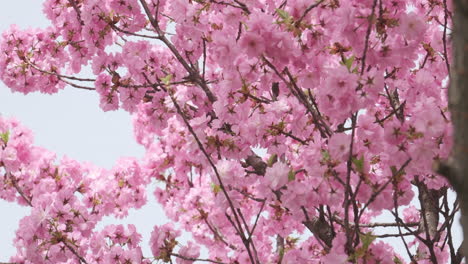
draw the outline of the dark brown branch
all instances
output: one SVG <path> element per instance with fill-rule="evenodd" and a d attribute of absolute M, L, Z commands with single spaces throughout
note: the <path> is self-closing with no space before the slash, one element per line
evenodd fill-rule
<path fill-rule="evenodd" d="M 422 223 L 419 229 L 426 234 L 426 239 L 421 241 L 427 246 L 429 252 L 431 261 L 436 264 L 438 263 L 436 255 L 435 255 L 433 238 L 435 237 L 437 230 L 437 226 L 439 221 L 438 216 L 438 198 L 434 192 L 434 190 L 428 190 L 424 183 L 420 181 L 416 177 L 416 186 L 418 187 L 419 193 L 418 199 L 419 199 L 421 207 Z"/>
<path fill-rule="evenodd" d="M 276 251 L 279 257 L 278 258 L 277 264 L 281 264 L 284 256 L 285 251 L 284 238 L 282 236 L 278 235 L 277 234 L 276 241 Z"/>
<path fill-rule="evenodd" d="M 96 80 L 97 79 L 87 78 L 82 78 L 71 76 L 61 74 L 51 71 L 44 70 L 40 68 L 30 61 L 28 60 L 24 60 L 25 62 L 33 68 L 43 73 L 51 75 L 54 75 L 60 78 L 63 78 L 71 80 L 89 82 L 95 82 Z"/>
<path fill-rule="evenodd" d="M 199 211 L 205 223 L 212 232 L 214 236 L 215 240 L 219 240 L 220 241 L 227 246 L 232 249 L 236 249 L 236 247 L 234 245 L 230 244 L 225 240 L 223 236 L 216 227 L 213 227 L 208 220 L 207 216 L 205 217 L 206 212 L 205 214 L 200 208 Z"/>
<path fill-rule="evenodd" d="M 255 230 L 258 223 L 258 221 L 265 205 L 265 201 L 263 201 L 263 202 L 254 222 L 254 224 L 251 230 L 250 229 L 248 240 L 251 240 L 251 238 Z"/>
<path fill-rule="evenodd" d="M 423 221 L 419 227 L 421 231 L 426 233 L 426 240 L 432 240 L 436 237 L 439 220 L 439 196 L 438 191 L 428 189 L 426 185 L 417 179 L 416 184 L 418 188 L 419 194 L 419 199 L 421 206 L 421 211 L 422 217 L 421 217 Z"/>
<path fill-rule="evenodd" d="M 234 0 L 234 2 L 235 2 L 239 5 L 242 10 L 248 14 L 252 14 L 251 13 L 247 6 L 245 6 L 247 5 L 243 3 L 238 0 Z"/>
<path fill-rule="evenodd" d="M 296 93 L 295 94 L 293 93 L 303 104 L 313 116 L 314 120 L 318 126 L 319 130 L 324 130 L 322 133 L 329 137 L 333 134 L 333 133 L 332 129 L 328 126 L 320 114 L 318 108 L 316 109 L 308 100 L 308 98 L 304 93 L 301 88 L 298 87 L 296 82 L 293 77 L 288 68 L 286 66 L 285 71 L 292 85 L 289 85 L 290 88 L 294 89 Z"/>
<path fill-rule="evenodd" d="M 261 56 L 263 60 L 287 86 L 290 90 L 293 95 L 303 104 L 307 111 L 312 115 L 314 123 L 316 127 L 320 132 L 323 137 L 329 137 L 334 133 L 319 114 L 318 110 L 314 108 L 314 106 L 309 102 L 307 97 L 302 90 L 298 87 L 291 74 L 287 68 L 284 69 L 290 81 L 289 83 L 285 78 L 269 60 L 265 56 Z"/>
<path fill-rule="evenodd" d="M 184 113 L 180 107 L 177 101 L 172 94 L 169 93 L 170 98 L 174 105 L 179 115 L 183 120 L 186 126 L 190 133 L 194 138 L 199 148 L 208 161 L 213 170 L 218 181 L 221 189 L 227 200 L 232 213 L 236 222 L 233 226 L 235 227 L 245 246 L 247 250 L 252 263 L 256 263 L 253 258 L 250 248 L 250 244 L 246 237 L 242 228 L 242 224 L 239 217 L 234 205 L 224 185 L 216 166 L 213 161 L 211 157 L 205 149 L 203 145 L 197 135 L 193 129 Z M 225 216 L 228 216 L 227 212 Z"/>
<path fill-rule="evenodd" d="M 236 8 L 242 9 L 245 13 L 249 14 L 251 13 L 250 11 L 245 4 L 241 3 L 237 1 L 233 1 L 239 5 L 235 5 L 231 3 L 220 1 L 210 0 L 210 2 L 217 4 L 229 6 Z"/>
<path fill-rule="evenodd" d="M 87 262 L 81 255 L 80 256 L 78 252 L 65 241 L 62 241 L 62 242 L 75 256 L 79 259 L 81 263 L 87 264 Z"/>
<path fill-rule="evenodd" d="M 9 173 L 10 179 L 12 183 L 16 190 L 20 195 L 27 203 L 30 207 L 33 207 L 32 202 L 32 197 L 27 197 L 24 193 L 22 189 L 18 186 L 17 181 L 15 177 Z"/>
<path fill-rule="evenodd" d="M 383 228 L 388 227 L 390 228 L 397 227 L 402 224 L 396 222 L 392 223 L 386 223 L 377 222 L 373 223 L 369 223 L 365 224 L 359 223 L 359 227 L 366 228 L 374 228 L 379 227 Z M 419 222 L 408 222 L 403 224 L 409 227 L 417 227 L 419 226 Z M 333 219 L 335 222 L 344 227 L 343 220 L 335 216 L 334 215 Z M 356 223 L 350 223 L 352 227 L 356 226 Z"/>
<path fill-rule="evenodd" d="M 311 219 L 310 218 L 307 211 L 304 206 L 300 206 L 303 212 L 306 220 L 302 222 L 312 233 L 315 237 L 317 241 L 321 244 L 324 249 L 329 250 L 332 246 L 332 242 L 334 238 L 334 233 L 329 223 L 325 219 L 323 211 L 319 210 L 319 217 L 315 217 Z"/>
<path fill-rule="evenodd" d="M 366 34 L 365 43 L 364 49 L 361 61 L 361 69 L 360 74 L 363 75 L 365 69 L 367 53 L 369 45 L 369 40 L 372 29 L 373 21 L 375 13 L 375 9 L 377 4 L 377 0 L 374 0 L 372 7 L 372 11 L 371 14 L 368 19 L 368 23 L 369 23 Z"/>
<path fill-rule="evenodd" d="M 452 261 L 456 263 L 457 256 L 454 248 L 452 236 L 452 226 L 455 214 L 458 210 L 458 199 L 455 200 L 451 214 L 449 214 L 450 210 L 448 203 L 447 191 L 446 189 L 443 199 L 443 204 L 445 211 L 441 213 L 444 216 L 445 220 L 438 232 L 438 234 L 442 233 L 445 228 L 447 231 L 446 237 L 449 248 Z"/>
<path fill-rule="evenodd" d="M 403 233 L 400 226 L 404 226 L 407 230 L 408 229 L 410 228 L 400 219 L 398 209 L 398 196 L 396 191 L 398 186 L 394 185 L 393 201 L 394 203 L 394 212 L 391 212 L 394 214 L 396 221 L 398 230 L 398 234 L 402 235 Z M 404 245 L 406 251 L 409 257 L 412 262 L 416 263 L 416 262 L 413 255 L 409 249 L 408 245 L 404 237 L 405 236 L 400 236 L 401 239 Z M 410 232 L 408 233 L 414 234 L 414 232 Z"/>
<path fill-rule="evenodd" d="M 149 83 L 137 85 L 125 84 L 120 83 L 119 86 L 119 87 L 130 88 L 137 88 L 135 89 L 142 88 L 152 88 L 156 91 L 160 91 L 156 88 L 158 87 L 166 85 L 166 86 L 179 85 L 189 85 L 194 83 L 192 81 L 184 80 L 185 81 L 181 81 L 171 82 L 166 84 L 156 83 Z"/>
<path fill-rule="evenodd" d="M 319 0 L 319 1 L 313 4 L 312 4 L 306 8 L 306 9 L 301 16 L 295 23 L 296 26 L 298 26 L 300 25 L 302 21 L 311 10 L 317 7 L 323 2 L 325 1 L 323 0 Z"/>
<path fill-rule="evenodd" d="M 72 82 L 61 79 L 59 79 L 63 82 L 75 88 L 87 90 L 95 90 L 95 88 L 93 87 L 84 86 L 73 83 Z"/>
<path fill-rule="evenodd" d="M 400 107 L 398 92 L 395 88 L 395 92 L 394 90 L 393 94 L 391 94 L 387 87 L 387 85 L 384 85 L 384 89 L 386 93 L 388 99 L 392 109 L 395 115 L 400 122 L 404 122 L 404 106 L 402 107 Z"/>
<path fill-rule="evenodd" d="M 398 232 L 400 233 L 388 234 L 384 234 L 378 235 L 374 234 L 372 235 L 378 238 L 381 238 L 396 237 L 408 236 L 412 236 L 413 234 L 412 232 L 402 233 Z"/>
<path fill-rule="evenodd" d="M 81 17 L 81 12 L 77 5 L 76 1 L 74 0 L 69 0 L 69 2 L 73 8 L 76 13 L 77 18 L 81 25 L 82 25 L 83 27 L 84 23 Z"/>
<path fill-rule="evenodd" d="M 405 161 L 405 163 L 401 166 L 399 170 L 394 173 L 383 185 L 383 186 L 373 193 L 369 199 L 364 205 L 361 210 L 360 215 L 361 217 L 365 210 L 378 196 L 394 179 L 398 174 L 402 173 L 411 161 L 413 159 L 409 158 L 409 159 Z"/>
<path fill-rule="evenodd" d="M 383 125 L 383 122 L 387 120 L 389 118 L 396 114 L 397 114 L 404 108 L 406 104 L 406 100 L 396 108 L 391 111 L 387 116 L 379 120 L 378 118 L 374 123 L 379 123 L 377 124 Z"/>
<path fill-rule="evenodd" d="M 447 34 L 448 18 L 449 12 L 447 6 L 447 0 L 445 0 L 443 1 L 444 11 L 444 22 L 443 29 L 444 27 L 443 34 L 443 46 L 444 50 L 443 54 L 445 62 L 449 76 L 450 76 L 450 66 L 448 57 L 447 46 Z"/>
<path fill-rule="evenodd" d="M 354 139 L 356 126 L 357 113 L 353 113 L 351 117 L 352 128 L 350 144 L 347 163 L 347 170 L 345 187 L 344 204 L 344 226 L 347 240 L 345 247 L 348 253 L 352 253 L 354 249 L 353 250 L 352 244 L 354 231 L 353 233 L 351 228 L 350 230 L 349 219 L 349 207 L 351 202 L 354 202 L 349 198 L 354 196 L 350 193 L 352 193 L 351 186 L 351 177 L 353 158 Z M 356 223 L 360 223 L 357 220 Z"/>
<path fill-rule="evenodd" d="M 214 260 L 210 259 L 206 259 L 194 258 L 183 256 L 176 253 L 171 253 L 172 256 L 182 259 L 190 261 L 196 261 L 207 262 L 219 264 L 227 264 L 229 263 Z"/>
<path fill-rule="evenodd" d="M 153 39 L 161 39 L 158 36 L 154 36 L 137 33 L 132 32 L 122 29 L 118 27 L 114 24 L 111 22 L 109 22 L 108 25 L 113 29 L 119 32 L 132 36 L 144 38 Z"/>

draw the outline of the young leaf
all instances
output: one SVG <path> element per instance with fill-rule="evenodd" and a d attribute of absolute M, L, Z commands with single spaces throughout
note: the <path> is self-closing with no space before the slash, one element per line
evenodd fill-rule
<path fill-rule="evenodd" d="M 8 143 L 10 132 L 8 131 L 5 132 L 0 134 L 0 138 L 5 142 L 6 145 Z"/>
<path fill-rule="evenodd" d="M 161 77 L 161 81 L 166 85 L 169 85 L 171 81 L 173 76 L 171 75 L 173 74 L 168 74 L 168 75 L 162 78 Z"/>
<path fill-rule="evenodd" d="M 215 194 L 217 194 L 221 191 L 221 187 L 218 185 L 214 183 L 211 183 L 211 188 Z"/>
<path fill-rule="evenodd" d="M 355 166 L 356 170 L 360 173 L 364 173 L 364 158 L 362 155 L 360 159 L 355 158 L 354 157 L 352 161 Z"/>
<path fill-rule="evenodd" d="M 348 70 L 351 71 L 351 68 L 353 63 L 355 59 L 355 57 L 353 54 L 352 56 L 346 59 L 344 59 L 344 63 Z"/>
<path fill-rule="evenodd" d="M 281 9 L 276 9 L 276 11 L 280 18 L 284 19 L 285 20 L 289 18 L 290 16 L 287 12 Z"/>
<path fill-rule="evenodd" d="M 295 179 L 295 172 L 292 170 L 290 170 L 288 174 L 288 181 L 294 181 Z"/>
<path fill-rule="evenodd" d="M 277 162 L 278 158 L 279 157 L 275 154 L 274 154 L 269 157 L 271 158 L 269 158 L 267 163 L 268 167 L 270 167 Z"/>

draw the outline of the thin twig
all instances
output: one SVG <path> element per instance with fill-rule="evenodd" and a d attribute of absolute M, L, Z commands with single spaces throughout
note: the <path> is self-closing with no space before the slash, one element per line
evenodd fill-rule
<path fill-rule="evenodd" d="M 202 78 L 197 70 L 191 67 L 179 52 L 175 46 L 167 39 L 164 33 L 159 26 L 157 19 L 152 15 L 150 10 L 145 0 L 140 0 L 140 4 L 141 4 L 151 24 L 155 30 L 158 35 L 159 39 L 165 44 L 176 58 L 182 65 L 189 74 L 189 77 L 204 91 L 208 98 L 210 102 L 214 103 L 217 99 L 215 95 L 211 91 L 207 85 L 206 81 Z M 154 15 L 157 17 L 158 14 Z"/>
<path fill-rule="evenodd" d="M 189 261 L 196 261 L 207 262 L 219 264 L 228 264 L 228 263 L 215 260 L 209 259 L 204 259 L 188 257 L 180 255 L 176 253 L 171 253 L 172 256 L 183 259 Z"/>
<path fill-rule="evenodd" d="M 352 201 L 348 198 L 352 197 L 350 193 L 351 185 L 351 177 L 353 158 L 353 154 L 354 140 L 356 125 L 357 113 L 353 113 L 351 117 L 352 127 L 351 137 L 347 163 L 347 170 L 345 187 L 344 206 L 344 226 L 347 240 L 345 248 L 351 253 L 353 249 L 352 248 L 351 243 L 353 239 L 353 233 L 349 225 L 349 206 Z"/>
<path fill-rule="evenodd" d="M 11 180 L 13 185 L 22 198 L 25 200 L 30 207 L 33 207 L 32 202 L 32 198 L 26 196 L 23 191 L 17 184 L 16 178 L 13 175 L 9 174 L 10 176 L 10 180 Z"/>
<path fill-rule="evenodd" d="M 401 239 L 405 247 L 405 249 L 412 262 L 417 263 L 415 260 L 413 255 L 409 249 L 408 245 L 403 235 L 400 224 L 403 223 L 406 228 L 409 227 L 401 221 L 398 221 L 399 217 L 398 206 L 398 202 L 397 187 L 395 183 L 394 187 L 393 200 L 394 204 L 395 212 L 394 212 L 396 220 L 399 236 Z M 408 232 L 411 234 L 412 234 L 412 232 Z M 419 227 L 419 222 L 418 225 Z"/>
<path fill-rule="evenodd" d="M 151 39 L 155 39 L 159 40 L 160 38 L 158 36 L 154 36 L 143 34 L 131 32 L 120 28 L 114 25 L 113 23 L 109 22 L 108 25 L 113 29 L 122 33 L 133 36 L 138 37 Z"/>
<path fill-rule="evenodd" d="M 174 96 L 169 92 L 169 96 L 176 109 L 178 113 L 182 118 L 187 128 L 194 138 L 199 148 L 208 161 L 213 170 L 218 181 L 221 189 L 228 202 L 230 208 L 236 222 L 236 225 L 233 225 L 234 227 L 237 226 L 239 235 L 244 242 L 244 244 L 249 254 L 252 263 L 256 263 L 255 262 L 252 255 L 250 250 L 249 243 L 247 240 L 243 231 L 241 222 L 237 212 L 233 203 L 228 193 L 227 192 L 220 175 L 216 166 L 212 160 L 211 156 L 207 152 L 204 147 L 202 143 L 193 129 Z"/>
<path fill-rule="evenodd" d="M 33 207 L 32 202 L 32 198 L 28 198 L 24 193 L 22 189 L 18 186 L 16 180 L 13 176 L 14 175 L 9 174 L 13 185 L 17 191 L 25 200 L 29 206 Z M 65 241 L 67 240 L 62 240 L 61 242 L 79 259 L 81 263 L 88 264 L 86 260 L 72 247 Z M 53 225 L 51 220 L 48 220 L 49 224 Z"/>
<path fill-rule="evenodd" d="M 373 193 L 369 199 L 364 205 L 361 210 L 360 215 L 361 216 L 364 212 L 365 210 L 378 196 L 392 181 L 396 176 L 404 171 L 404 170 L 408 165 L 411 162 L 412 158 L 409 158 L 409 159 L 405 161 L 405 163 L 401 166 L 399 170 L 392 175 L 383 185 L 383 186 L 379 188 L 376 192 Z"/>
<path fill-rule="evenodd" d="M 95 88 L 93 87 L 84 86 L 73 83 L 72 82 L 61 79 L 59 79 L 63 82 L 75 88 L 87 90 L 95 90 Z"/>
<path fill-rule="evenodd" d="M 33 68 L 43 73 L 51 75 L 54 75 L 60 78 L 64 78 L 66 79 L 79 81 L 90 82 L 95 82 L 96 80 L 97 79 L 87 78 L 82 78 L 71 76 L 65 75 L 50 71 L 44 70 L 40 68 L 30 61 L 29 60 L 25 60 L 25 62 Z"/>
<path fill-rule="evenodd" d="M 294 23 L 299 26 L 302 21 L 311 10 L 318 6 L 323 2 L 325 1 L 323 0 L 319 0 L 319 1 L 313 4 L 306 8 L 306 9 L 299 19 Z"/>
<path fill-rule="evenodd" d="M 84 23 L 81 17 L 81 11 L 79 9 L 75 0 L 69 0 L 69 4 L 70 2 L 73 8 L 76 13 L 78 20 L 83 27 Z"/>
<path fill-rule="evenodd" d="M 444 26 L 443 35 L 443 45 L 444 51 L 443 55 L 445 60 L 445 62 L 447 69 L 448 74 L 450 77 L 450 66 L 448 57 L 447 46 L 447 42 L 446 38 L 447 34 L 448 16 L 447 0 L 445 0 L 443 1 L 444 11 L 444 23 L 443 28 Z"/>
<path fill-rule="evenodd" d="M 372 8 L 372 12 L 368 19 L 369 24 L 367 30 L 366 34 L 364 50 L 363 52 L 361 64 L 361 69 L 360 74 L 363 75 L 365 68 L 367 53 L 369 44 L 369 40 L 372 28 L 374 15 L 375 13 L 375 9 L 377 4 L 377 0 L 374 0 Z"/>

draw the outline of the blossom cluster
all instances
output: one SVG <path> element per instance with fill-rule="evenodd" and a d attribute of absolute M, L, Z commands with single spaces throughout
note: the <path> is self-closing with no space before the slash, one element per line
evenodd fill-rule
<path fill-rule="evenodd" d="M 340 0 L 249 0 L 221 1 L 187 0 L 45 0 L 43 10 L 52 23 L 47 29 L 21 30 L 14 26 L 2 34 L 0 45 L 0 79 L 14 91 L 54 93 L 66 86 L 98 92 L 103 111 L 122 109 L 132 114 L 135 140 L 147 149 L 144 159 L 123 158 L 110 171 L 64 158 L 58 163 L 53 154 L 32 145 L 31 132 L 12 120 L 0 119 L 2 180 L 0 198 L 32 207 L 31 215 L 22 220 L 15 241 L 18 251 L 13 261 L 31 263 L 148 263 L 151 259 L 166 262 L 190 263 L 200 258 L 200 246 L 206 248 L 208 260 L 215 263 L 402 263 L 409 259 L 414 263 L 446 263 L 456 255 L 450 233 L 456 206 L 447 205 L 448 182 L 432 170 L 433 163 L 448 157 L 451 145 L 451 131 L 446 92 L 451 50 L 449 38 L 452 5 L 450 1 L 434 0 Z M 105 215 L 125 216 L 130 208 L 139 208 L 146 202 L 145 189 L 152 180 L 158 182 L 154 195 L 174 224 L 154 228 L 150 244 L 153 256 L 142 256 L 139 235 L 133 226 L 110 226 L 101 231 L 95 231 L 96 224 Z M 408 254 L 396 249 L 384 239 L 392 235 L 378 228 L 396 227 Z M 182 229 L 191 233 L 193 240 L 180 248 L 177 239 Z M 379 223 L 376 218 L 386 212 L 394 215 L 394 223 Z M 78 74 L 86 67 L 91 67 L 93 76 L 85 78 Z"/>

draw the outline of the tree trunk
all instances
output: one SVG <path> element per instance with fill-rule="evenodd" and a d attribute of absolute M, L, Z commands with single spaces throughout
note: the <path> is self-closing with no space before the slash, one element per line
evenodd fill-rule
<path fill-rule="evenodd" d="M 452 159 L 446 168 L 450 170 L 444 173 L 456 190 L 460 200 L 462 213 L 461 222 L 464 232 L 464 241 L 468 241 L 468 0 L 454 0 L 454 13 L 453 52 L 453 62 L 449 92 L 449 106 L 454 127 Z M 468 243 L 463 243 L 462 252 L 464 256 L 468 256 Z"/>

